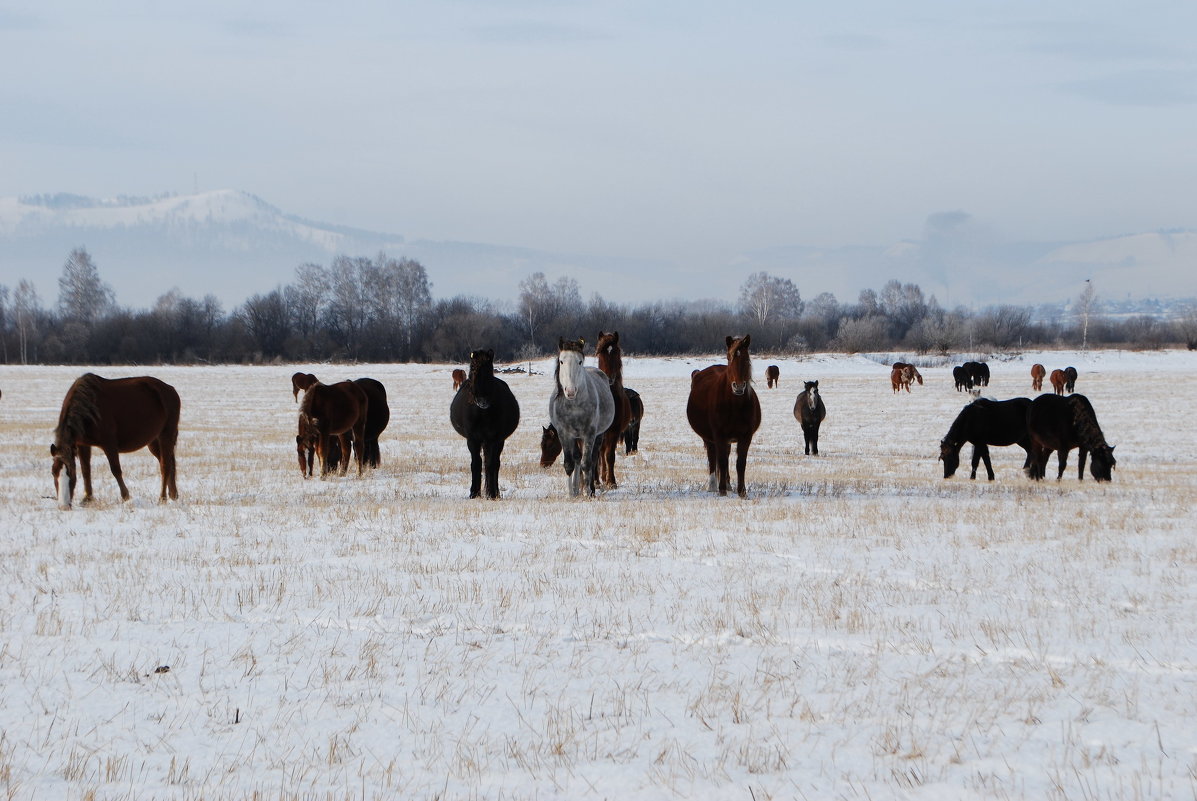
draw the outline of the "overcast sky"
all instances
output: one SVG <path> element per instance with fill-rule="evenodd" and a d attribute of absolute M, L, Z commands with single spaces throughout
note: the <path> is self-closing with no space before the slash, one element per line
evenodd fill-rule
<path fill-rule="evenodd" d="M 74 2 L 5 0 L 0 15 L 0 195 L 66 192 L 101 197 L 240 188 L 301 217 L 421 238 L 472 241 L 595 255 L 663 259 L 714 271 L 740 252 L 789 245 L 878 245 L 925 236 L 928 222 L 962 211 L 1003 238 L 1061 240 L 1197 225 L 1197 4 L 1184 0 L 1125 2 L 656 2 L 650 1 L 494 2 Z"/>

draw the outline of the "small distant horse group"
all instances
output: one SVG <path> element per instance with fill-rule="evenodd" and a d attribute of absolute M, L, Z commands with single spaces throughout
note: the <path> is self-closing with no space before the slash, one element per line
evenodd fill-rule
<path fill-rule="evenodd" d="M 752 370 L 749 350 L 751 337 L 747 335 L 741 337 L 726 336 L 726 364 L 717 364 L 692 372 L 690 392 L 687 403 L 687 417 L 692 429 L 703 439 L 708 463 L 708 491 L 716 491 L 722 496 L 727 494 L 730 482 L 729 475 L 730 448 L 733 442 L 737 446 L 736 469 L 736 491 L 741 498 L 746 497 L 745 470 L 751 441 L 761 422 L 760 402 L 752 385 Z"/>
<path fill-rule="evenodd" d="M 179 395 L 171 385 L 151 376 L 109 379 L 88 372 L 73 382 L 64 399 L 51 446 L 52 470 L 59 509 L 70 510 L 77 480 L 76 461 L 84 483 L 83 504 L 93 501 L 91 474 L 91 449 L 96 446 L 103 451 L 118 485 L 122 501 L 129 500 L 130 494 L 124 481 L 119 455 L 147 447 L 159 463 L 161 478 L 160 502 L 177 499 L 175 448 L 177 440 L 181 406 Z"/>
<path fill-rule="evenodd" d="M 973 392 L 977 387 L 988 386 L 990 379 L 990 370 L 986 362 L 968 361 L 961 365 L 954 367 L 952 372 L 956 390 Z"/>
<path fill-rule="evenodd" d="M 894 393 L 898 393 L 903 388 L 909 393 L 911 384 L 917 380 L 918 385 L 923 385 L 923 379 L 921 375 L 913 364 L 902 362 L 895 362 L 892 367 L 891 374 L 891 384 Z"/>
<path fill-rule="evenodd" d="M 313 475 L 315 462 L 319 458 L 322 476 L 339 471 L 342 476 L 347 473 L 350 453 L 354 455 L 360 475 L 365 467 L 377 468 L 381 463 L 379 436 L 389 423 L 390 413 L 385 386 L 378 380 L 368 377 L 326 385 L 318 381 L 314 375 L 296 372 L 292 377 L 293 395 L 298 401 L 298 391 L 305 393 L 300 408 L 296 441 L 297 455 L 301 473 L 305 478 Z"/>
<path fill-rule="evenodd" d="M 1077 377 L 1077 371 L 1074 367 L 1070 366 L 1063 369 L 1056 369 L 1051 372 L 1049 378 L 1053 391 L 1057 395 L 1063 395 L 1067 393 L 1072 394 L 1075 390 L 1075 384 Z"/>
<path fill-rule="evenodd" d="M 779 382 L 779 367 L 776 365 L 769 365 L 765 371 L 765 375 L 767 383 L 767 388 L 771 389 L 776 388 Z"/>

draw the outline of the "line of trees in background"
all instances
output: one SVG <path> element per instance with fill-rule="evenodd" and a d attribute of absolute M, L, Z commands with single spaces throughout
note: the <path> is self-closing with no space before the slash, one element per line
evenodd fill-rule
<path fill-rule="evenodd" d="M 892 280 L 879 290 L 864 289 L 854 303 L 842 303 L 828 292 L 805 301 L 793 281 L 758 271 L 745 278 L 736 304 L 713 301 L 651 301 L 633 305 L 613 303 L 595 294 L 585 301 L 576 279 L 533 273 L 520 283 L 518 301 L 505 303 L 465 295 L 435 300 L 426 268 L 417 261 L 380 254 L 374 258 L 337 256 L 328 267 L 308 262 L 297 267 L 293 282 L 251 297 L 230 312 L 211 294 L 197 300 L 170 289 L 149 309 L 122 308 L 87 251 L 79 247 L 69 254 L 58 282 L 59 294 L 54 308 L 45 307 L 32 284 L 24 279 L 14 288 L 0 286 L 0 358 L 5 363 L 133 364 L 358 361 L 463 361 L 472 348 L 493 347 L 501 360 L 527 359 L 554 352 L 559 336 L 592 338 L 601 330 L 619 330 L 630 352 L 644 355 L 709 354 L 731 333 L 751 332 L 755 351 L 786 355 L 816 351 L 941 353 L 1009 350 L 1034 347 L 1121 346 L 1150 349 L 1180 344 L 1197 350 L 1197 306 L 1170 320 L 1153 313 L 1119 317 L 1103 315 L 1090 283 L 1067 314 L 1036 318 L 1031 308 L 997 304 L 974 312 L 964 308 L 945 309 L 917 285 Z"/>

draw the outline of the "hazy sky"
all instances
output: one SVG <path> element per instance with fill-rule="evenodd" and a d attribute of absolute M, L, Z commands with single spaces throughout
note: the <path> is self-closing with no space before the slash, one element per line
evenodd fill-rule
<path fill-rule="evenodd" d="M 1003 238 L 1058 240 L 1197 225 L 1197 4 L 1190 2 L 722 2 L 295 2 L 71 2 L 6 0 L 0 17 L 0 195 L 66 192 L 102 197 L 241 188 L 301 217 L 421 238 L 463 240 L 596 255 L 664 259 L 713 271 L 746 251 L 788 245 L 882 244 L 924 236 L 931 216 L 962 211 Z"/>

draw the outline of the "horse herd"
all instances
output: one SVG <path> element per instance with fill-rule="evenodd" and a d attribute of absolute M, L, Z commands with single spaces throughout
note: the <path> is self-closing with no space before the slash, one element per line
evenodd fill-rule
<path fill-rule="evenodd" d="M 122 477 L 119 455 L 146 447 L 159 462 L 161 477 L 160 501 L 177 498 L 175 455 L 181 404 L 176 389 L 152 376 L 111 379 L 88 373 L 75 380 L 65 396 L 51 447 L 52 471 L 59 508 L 70 509 L 78 472 L 84 481 L 83 503 L 92 501 L 91 448 L 103 450 L 124 501 L 131 497 Z M 548 409 L 550 424 L 541 431 L 541 466 L 548 468 L 561 454 L 570 496 L 594 495 L 598 482 L 608 489 L 616 488 L 615 455 L 621 441 L 626 455 L 636 453 L 644 405 L 639 393 L 623 385 L 619 332 L 600 332 L 595 350 L 597 367 L 585 366 L 585 341 L 560 339 Z M 961 410 L 939 445 L 946 479 L 956 473 L 964 443 L 973 444 L 971 477 L 983 460 L 990 481 L 994 478 L 988 447 L 1018 445 L 1026 451 L 1024 470 L 1032 479 L 1043 479 L 1051 452 L 1058 452 L 1058 480 L 1065 471 L 1069 450 L 1079 449 L 1079 479 L 1088 461 L 1093 478 L 1108 482 L 1116 462 L 1087 397 L 1071 393 L 1077 377 L 1074 367 L 1050 374 L 1056 393 L 1001 401 L 979 397 Z M 309 372 L 292 375 L 293 398 L 300 403 L 295 442 L 301 475 L 311 477 L 318 458 L 322 475 L 339 470 L 343 476 L 352 457 L 359 471 L 380 465 L 379 437 L 391 418 L 383 383 L 367 377 L 325 385 Z M 726 338 L 726 363 L 692 371 L 686 410 L 687 421 L 705 445 L 709 490 L 726 496 L 731 484 L 730 447 L 736 445 L 736 493 L 746 498 L 745 470 L 749 448 L 761 422 L 761 405 L 753 386 L 749 336 Z M 465 439 L 470 455 L 470 497 L 499 498 L 500 454 L 521 420 L 519 404 L 508 385 L 494 374 L 494 350 L 472 351 L 468 371 L 455 368 L 449 415 L 453 429 Z M 803 431 L 806 455 L 818 455 L 818 430 L 827 412 L 816 381 L 806 381 L 792 410 Z M 972 361 L 952 370 L 958 388 L 988 385 L 989 368 Z M 923 380 L 913 365 L 897 361 L 890 370 L 894 392 Z M 1039 363 L 1032 367 L 1032 389 L 1040 389 L 1046 370 Z M 778 386 L 779 368 L 771 364 L 765 372 L 770 388 Z"/>

